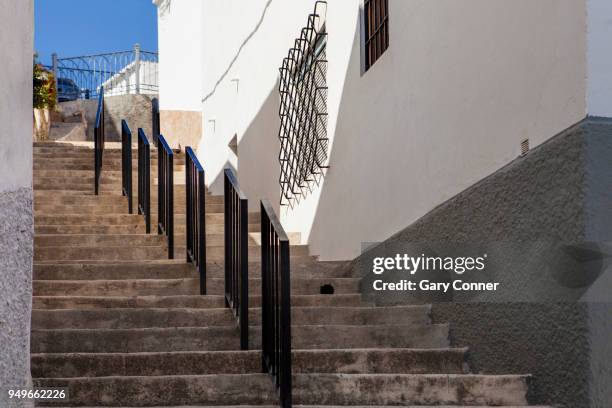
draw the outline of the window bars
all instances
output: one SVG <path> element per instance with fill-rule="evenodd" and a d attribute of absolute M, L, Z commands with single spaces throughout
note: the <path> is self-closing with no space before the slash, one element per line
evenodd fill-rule
<path fill-rule="evenodd" d="M 285 408 L 290 408 L 292 403 L 291 364 L 291 315 L 290 292 L 290 244 L 287 236 L 269 202 L 261 201 L 261 234 L 262 298 L 262 357 L 263 371 L 272 375 L 280 395 L 280 407 Z"/>
<path fill-rule="evenodd" d="M 149 234 L 151 229 L 150 214 L 150 145 L 143 129 L 139 128 L 138 131 L 138 214 L 143 215 L 145 219 L 146 234 Z"/>
<path fill-rule="evenodd" d="M 389 32 L 388 15 L 389 9 L 388 4 L 388 0 L 365 0 L 364 6 L 365 50 L 365 70 L 367 71 L 380 57 L 389 46 Z"/>
<path fill-rule="evenodd" d="M 187 263 L 192 263 L 197 267 L 200 277 L 200 295 L 206 295 L 206 256 L 205 213 L 205 177 L 204 170 L 191 147 L 186 147 L 185 155 L 186 159 L 186 246 Z"/>
<path fill-rule="evenodd" d="M 94 185 L 95 195 L 99 195 L 99 186 L 102 169 L 105 140 L 105 111 L 104 88 L 102 87 L 99 94 L 98 101 L 94 131 Z"/>
<path fill-rule="evenodd" d="M 279 85 L 280 99 L 280 128 L 279 132 L 280 146 L 280 169 L 281 205 L 288 205 L 292 207 L 311 191 L 313 183 L 319 183 L 326 165 L 328 150 L 327 123 L 327 66 L 326 53 L 327 35 L 325 31 L 325 13 L 327 5 L 326 1 L 316 1 L 314 13 L 309 15 L 307 26 L 302 29 L 300 37 L 296 39 L 294 46 L 289 52 L 280 69 L 280 81 Z"/>
<path fill-rule="evenodd" d="M 159 134 L 158 143 L 158 160 L 157 164 L 158 170 L 158 194 L 157 198 L 158 204 L 158 220 L 157 225 L 158 235 L 164 235 L 167 237 L 168 249 L 168 259 L 174 259 L 174 181 L 173 152 L 163 136 Z"/>
<path fill-rule="evenodd" d="M 121 123 L 122 127 L 121 139 L 122 145 L 122 196 L 127 197 L 128 201 L 128 213 L 133 214 L 132 173 L 132 133 L 126 121 L 122 119 Z"/>
<path fill-rule="evenodd" d="M 239 324 L 241 350 L 248 350 L 248 200 L 240 188 L 237 180 L 231 169 L 224 169 L 224 228 L 225 250 L 225 300 L 226 306 L 230 307 Z"/>

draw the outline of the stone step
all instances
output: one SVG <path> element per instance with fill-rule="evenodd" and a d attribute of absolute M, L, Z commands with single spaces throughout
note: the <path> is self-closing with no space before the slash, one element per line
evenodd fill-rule
<path fill-rule="evenodd" d="M 293 374 L 293 402 L 298 405 L 397 405 L 460 405 L 527 406 L 528 376 L 512 375 L 497 376 L 487 375 L 452 374 Z M 278 403 L 278 398 L 268 374 L 219 374 L 196 376 L 153 376 L 35 379 L 33 384 L 37 387 L 69 387 L 70 405 L 77 406 L 103 404 L 124 406 L 204 404 L 215 405 L 249 404 L 256 405 Z M 58 407 L 62 402 L 49 402 Z"/>
<path fill-rule="evenodd" d="M 75 180 L 86 179 L 93 182 L 94 176 L 93 170 L 72 170 L 48 169 L 38 166 L 33 173 L 34 178 L 40 177 L 61 178 L 70 178 Z M 104 169 L 101 178 L 101 182 L 109 181 L 122 180 L 122 170 L 116 170 Z M 175 165 L 175 176 L 182 174 L 184 180 L 185 175 L 184 170 L 185 170 L 183 165 Z M 137 167 L 132 167 L 132 173 L 133 185 L 136 185 L 138 174 Z M 158 174 L 153 172 L 151 174 L 152 178 L 156 178 Z M 175 177 L 175 182 L 182 180 L 176 177 Z"/>
<path fill-rule="evenodd" d="M 72 206 L 57 204 L 52 204 L 48 205 L 42 204 L 35 204 L 34 208 L 36 216 L 53 214 L 56 215 L 117 215 L 128 214 L 127 198 L 124 202 L 119 202 L 115 204 L 103 205 L 86 205 Z M 223 204 L 206 204 L 206 213 L 223 213 L 224 209 Z M 174 214 L 186 214 L 186 208 L 185 203 L 175 203 L 174 210 Z M 133 199 L 132 210 L 135 215 L 137 212 L 137 200 L 135 196 Z M 157 214 L 157 205 L 152 204 L 151 214 Z"/>
<path fill-rule="evenodd" d="M 123 226 L 143 223 L 144 217 L 137 214 L 117 214 L 95 215 L 71 215 L 37 215 L 34 222 L 39 226 L 49 226 L 53 225 L 62 226 L 84 225 Z M 224 223 L 224 213 L 206 213 L 206 226 Z M 174 214 L 174 226 L 180 226 L 186 223 L 186 214 Z M 260 222 L 260 217 L 259 213 L 249 213 L 249 224 L 259 226 Z M 157 221 L 157 214 L 151 214 L 151 222 L 154 226 Z"/>
<path fill-rule="evenodd" d="M 113 329 L 187 327 L 233 326 L 235 322 L 229 308 L 189 309 L 130 308 L 124 309 L 115 308 L 94 310 L 86 309 L 38 310 L 32 311 L 32 329 Z M 397 324 L 424 326 L 431 323 L 429 315 L 430 306 L 398 306 L 394 307 L 292 307 L 292 322 L 296 325 L 374 325 Z M 261 321 L 261 308 L 249 308 L 249 321 L 253 323 Z"/>
<path fill-rule="evenodd" d="M 33 290 L 34 296 L 63 296 L 67 295 L 76 296 L 151 296 L 178 295 L 195 295 L 199 293 L 199 278 L 187 278 L 183 279 L 159 279 L 87 280 L 64 281 L 60 280 L 33 280 Z M 345 294 L 358 293 L 360 280 L 356 278 L 293 278 L 291 284 L 292 293 L 296 295 L 311 295 L 320 294 L 322 285 L 332 285 L 334 289 L 334 294 Z M 207 292 L 212 295 L 223 294 L 225 278 L 207 278 Z M 256 295 L 261 293 L 261 280 L 257 278 L 249 278 L 249 294 Z"/>
<path fill-rule="evenodd" d="M 119 245 L 138 246 L 165 245 L 166 241 L 165 236 L 155 233 L 150 234 L 75 234 L 71 235 L 59 234 L 36 234 L 34 241 L 35 247 L 60 246 L 115 246 Z M 206 239 L 207 247 L 213 251 L 224 246 L 224 234 L 207 234 Z M 290 248 L 290 253 L 297 256 L 308 254 L 308 246 L 292 244 Z M 249 234 L 248 245 L 253 248 L 260 248 L 260 234 L 256 232 Z M 182 235 L 175 236 L 175 243 L 179 246 L 185 246 L 186 236 Z"/>
<path fill-rule="evenodd" d="M 116 194 L 103 194 L 96 196 L 92 194 L 82 193 L 80 194 L 72 192 L 69 190 L 50 190 L 46 191 L 34 191 L 34 205 L 42 204 L 47 205 L 61 205 L 70 206 L 91 205 L 96 206 L 123 203 L 127 206 L 127 198 L 121 196 L 120 191 Z M 206 195 L 206 203 L 211 204 L 223 204 L 224 200 L 223 195 Z M 137 189 L 134 185 L 133 198 L 135 207 L 137 203 Z M 185 196 L 176 195 L 175 200 L 183 199 L 184 203 Z M 156 192 L 151 198 L 156 197 Z"/>
<path fill-rule="evenodd" d="M 141 215 L 141 223 L 135 222 L 133 224 L 101 225 L 95 223 L 84 225 L 48 225 L 40 224 L 36 219 L 34 230 L 35 234 L 107 234 L 111 235 L 118 234 L 145 234 L 145 228 L 144 219 Z M 209 223 L 206 227 L 207 234 L 220 234 L 224 232 L 224 227 L 223 223 Z M 184 222 L 174 224 L 175 236 L 184 236 L 186 229 Z M 248 232 L 258 232 L 260 229 L 260 223 L 248 223 Z M 153 221 L 151 223 L 151 232 L 155 231 L 155 225 Z"/>
<path fill-rule="evenodd" d="M 154 296 L 67 296 L 33 296 L 33 309 L 76 309 L 123 308 L 221 308 L 225 306 L 224 296 L 218 295 L 208 295 L 204 296 L 198 295 Z M 291 295 L 291 306 L 364 306 L 368 304 L 363 302 L 360 294 L 336 294 L 332 295 Z M 259 307 L 261 303 L 261 296 L 256 295 L 249 298 L 249 307 Z"/>
<path fill-rule="evenodd" d="M 457 406 L 459 405 L 446 405 L 442 406 L 422 405 L 414 406 L 416 405 L 395 405 L 391 406 L 377 405 L 370 405 L 366 406 L 362 405 L 342 406 L 326 405 L 295 405 L 294 403 L 293 407 L 298 408 L 465 408 L 465 405 Z M 139 407 L 140 408 L 218 408 L 275 408 L 279 405 L 274 406 L 270 405 L 241 405 L 237 406 L 219 405 L 212 406 L 208 405 L 186 406 L 184 405 L 180 407 L 173 406 Z M 523 408 L 516 406 L 484 406 L 481 405 L 477 406 L 470 406 L 470 408 Z M 135 407 L 86 407 L 89 408 L 137 408 Z M 550 406 L 530 406 L 530 408 L 555 408 Z"/>
<path fill-rule="evenodd" d="M 153 260 L 157 259 L 162 260 L 168 258 L 168 251 L 167 246 L 162 244 L 155 246 L 84 246 L 58 246 L 36 247 L 34 251 L 34 261 L 46 261 L 63 260 L 74 261 L 103 260 L 107 261 L 126 260 Z"/>
<path fill-rule="evenodd" d="M 71 153 L 67 152 L 58 154 L 54 153 L 40 153 L 34 152 L 33 157 L 34 163 L 40 163 L 45 164 L 50 162 L 75 163 L 94 164 L 94 152 L 92 151 L 85 154 L 79 153 Z M 122 163 L 122 158 L 121 154 L 105 154 L 103 158 L 103 168 L 106 166 L 112 167 L 117 166 L 121 167 Z M 185 165 L 185 159 L 184 155 L 178 155 L 173 158 L 174 165 Z M 132 159 L 132 166 L 138 166 L 138 159 L 137 152 L 133 152 Z M 151 166 L 159 160 L 157 154 L 151 154 L 150 159 Z"/>
<path fill-rule="evenodd" d="M 91 191 L 93 193 L 94 187 L 94 183 L 71 183 L 67 180 L 51 179 L 38 180 L 33 180 L 33 188 L 38 192 L 49 191 L 56 191 L 60 190 L 66 193 L 71 192 L 75 194 L 86 194 Z M 99 188 L 99 192 L 102 194 L 121 195 L 121 185 L 119 181 L 115 183 L 100 183 Z M 174 186 L 175 198 L 180 199 L 185 197 L 185 184 L 175 184 Z M 151 185 L 151 198 L 152 200 L 157 197 L 157 184 L 153 183 Z"/>
<path fill-rule="evenodd" d="M 34 387 L 69 387 L 70 402 L 44 402 L 49 406 L 68 406 L 115 405 L 119 406 L 170 405 L 204 404 L 217 405 L 240 405 L 248 402 L 255 405 L 272 405 L 277 403 L 278 399 L 272 382 L 268 374 L 234 374 L 198 376 L 107 377 L 62 379 L 34 379 Z"/>
<path fill-rule="evenodd" d="M 240 350 L 238 327 L 220 327 L 211 327 L 140 328 L 136 329 L 69 329 L 31 330 L 31 352 L 36 353 L 90 353 L 179 351 L 191 351 Z M 445 348 L 449 346 L 448 333 L 448 325 L 444 324 L 418 326 L 414 325 L 373 325 L 367 326 L 357 325 L 292 325 L 292 348 L 297 349 L 402 348 Z M 249 349 L 258 349 L 261 345 L 261 327 L 251 326 L 249 330 Z"/>
<path fill-rule="evenodd" d="M 167 244 L 164 236 L 153 234 L 130 234 L 118 235 L 88 234 L 62 235 L 52 234 L 47 235 L 40 234 L 34 237 L 34 245 L 35 249 L 46 247 L 56 247 L 69 246 L 73 247 L 96 246 L 123 246 L 127 247 L 150 246 L 159 246 Z"/>
<path fill-rule="evenodd" d="M 93 353 L 55 354 L 33 354 L 31 364 L 32 378 L 63 378 L 86 377 L 122 376 L 202 375 L 213 374 L 236 374 L 257 373 L 261 372 L 261 353 L 257 350 L 253 351 L 174 352 L 162 353 Z M 432 373 L 457 374 L 465 373 L 467 353 L 466 348 L 447 348 L 443 349 L 358 349 L 336 350 L 292 350 L 292 372 L 297 373 L 344 373 L 349 374 L 372 373 L 434 374 Z"/>
<path fill-rule="evenodd" d="M 194 265 L 179 261 L 181 253 L 176 252 L 177 262 L 171 261 L 155 263 L 141 263 L 133 262 L 94 264 L 80 263 L 53 264 L 35 263 L 33 268 L 34 280 L 110 280 L 133 279 L 161 279 L 190 278 L 196 277 L 196 271 Z M 349 278 L 352 271 L 347 268 L 343 268 L 346 262 L 327 262 L 315 261 L 299 258 L 293 258 L 290 263 L 292 277 L 315 278 Z M 224 276 L 224 267 L 222 262 L 216 263 L 207 263 L 207 276 L 211 278 L 220 278 Z M 254 277 L 260 276 L 262 265 L 258 262 L 249 262 L 249 276 Z"/>
<path fill-rule="evenodd" d="M 293 400 L 296 404 L 321 405 L 403 405 L 408 404 L 442 405 L 447 404 L 472 405 L 505 405 L 528 406 L 527 397 L 529 376 L 513 375 L 496 376 L 490 375 L 456 374 L 294 374 L 293 387 Z"/>

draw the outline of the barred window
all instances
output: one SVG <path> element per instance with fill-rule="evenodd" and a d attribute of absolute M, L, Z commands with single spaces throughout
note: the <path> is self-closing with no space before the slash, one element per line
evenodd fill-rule
<path fill-rule="evenodd" d="M 364 6 L 365 50 L 365 70 L 367 71 L 380 57 L 389 46 L 388 0 L 365 0 Z"/>

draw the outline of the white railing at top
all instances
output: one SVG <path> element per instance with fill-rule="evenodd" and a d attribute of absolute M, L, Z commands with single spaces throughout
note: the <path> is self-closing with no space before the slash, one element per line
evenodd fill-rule
<path fill-rule="evenodd" d="M 53 54 L 51 68 L 55 74 L 56 79 L 63 78 L 73 81 L 80 91 L 80 98 L 96 98 L 102 85 L 104 87 L 106 96 L 130 94 L 157 94 L 159 89 L 158 80 L 158 53 L 142 51 L 137 43 L 132 50 L 128 51 L 64 58 L 59 58 L 57 54 Z"/>

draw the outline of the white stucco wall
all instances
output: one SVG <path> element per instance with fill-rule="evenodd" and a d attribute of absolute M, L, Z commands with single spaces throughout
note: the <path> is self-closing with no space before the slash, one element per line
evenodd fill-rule
<path fill-rule="evenodd" d="M 104 83 L 105 95 L 110 96 L 130 94 L 136 94 L 136 75 L 135 62 L 132 62 L 122 70 Z M 150 61 L 141 61 L 139 66 L 140 94 L 144 94 L 157 95 L 159 86 L 158 75 L 158 63 Z"/>
<path fill-rule="evenodd" d="M 32 129 L 33 121 L 32 98 L 33 34 L 33 0 L 27 0 L 16 2 L 9 0 L 0 0 L 0 61 L 0 77 L 2 81 L 0 88 L 0 124 L 2 124 L 0 152 L 0 192 L 15 190 L 21 187 L 32 187 Z"/>
<path fill-rule="evenodd" d="M 596 116 L 612 117 L 612 2 L 608 0 L 587 0 L 588 8 L 588 109 L 589 115 Z"/>
<path fill-rule="evenodd" d="M 437 0 L 390 0 L 390 48 L 366 75 L 361 76 L 359 17 L 360 0 L 329 2 L 327 17 L 328 34 L 329 134 L 331 141 L 330 168 L 323 184 L 293 211 L 282 210 L 282 219 L 287 231 L 301 232 L 312 253 L 324 259 L 347 259 L 358 255 L 362 241 L 383 240 L 421 217 L 430 210 L 519 156 L 521 141 L 527 138 L 534 147 L 586 116 L 586 0 Z M 221 169 L 228 163 L 237 168 L 242 186 L 252 202 L 264 196 L 278 203 L 278 68 L 313 8 L 314 1 L 270 1 L 209 0 L 203 10 L 204 90 L 203 117 L 204 135 L 200 146 L 212 190 L 218 192 Z M 238 161 L 227 145 L 235 133 L 238 139 Z"/>
<path fill-rule="evenodd" d="M 160 110 L 200 111 L 202 68 L 201 56 L 202 26 L 201 16 L 202 0 L 153 0 L 158 7 L 158 38 L 159 60 Z"/>
<path fill-rule="evenodd" d="M 0 77 L 2 81 L 0 85 L 0 297 L 0 387 L 5 389 L 31 387 L 30 363 L 30 329 L 32 298 L 33 221 L 32 206 L 32 166 L 33 112 L 32 106 L 33 64 L 33 0 L 0 0 Z M 0 397 L 0 406 L 8 408 L 24 407 L 23 401 L 10 400 L 4 391 Z"/>

